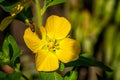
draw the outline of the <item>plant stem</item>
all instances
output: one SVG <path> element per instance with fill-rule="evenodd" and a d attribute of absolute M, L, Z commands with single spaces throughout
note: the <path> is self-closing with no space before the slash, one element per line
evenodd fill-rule
<path fill-rule="evenodd" d="M 38 19 L 37 18 L 38 23 L 37 21 L 37 26 L 41 26 L 42 24 L 42 16 L 41 11 L 40 4 L 38 0 L 35 0 L 37 13 Z"/>

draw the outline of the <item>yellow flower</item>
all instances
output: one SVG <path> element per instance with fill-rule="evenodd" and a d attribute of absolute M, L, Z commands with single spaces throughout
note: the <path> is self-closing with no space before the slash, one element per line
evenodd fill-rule
<path fill-rule="evenodd" d="M 40 26 L 40 30 L 42 37 L 42 39 L 39 38 L 35 32 L 32 32 L 30 28 L 27 28 L 25 31 L 24 36 L 24 40 L 26 44 L 28 47 L 29 48 L 35 53 L 35 57 L 36 67 L 38 71 L 53 71 L 59 68 L 59 61 L 63 62 L 64 63 L 65 63 L 76 60 L 77 59 L 78 59 L 80 51 L 80 46 L 78 42 L 74 40 L 67 37 L 67 36 L 69 33 L 71 29 L 71 26 L 69 22 L 63 17 L 61 17 L 53 15 L 51 16 L 47 19 L 47 21 L 45 27 Z"/>

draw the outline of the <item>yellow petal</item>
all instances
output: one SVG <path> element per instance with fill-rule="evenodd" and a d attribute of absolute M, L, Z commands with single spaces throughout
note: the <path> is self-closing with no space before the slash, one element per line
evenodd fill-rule
<path fill-rule="evenodd" d="M 58 17 L 60 16 L 51 15 L 53 16 L 48 17 L 45 28 L 47 32 L 47 35 L 51 38 L 57 39 L 61 39 L 66 37 L 70 31 L 71 27 L 71 25 L 68 20 L 63 17 Z"/>
<path fill-rule="evenodd" d="M 29 49 L 35 53 L 37 53 L 37 52 L 42 46 L 43 45 L 42 42 L 36 34 L 35 32 L 32 32 L 30 28 L 27 28 L 24 33 L 24 36 L 23 37 L 26 44 Z"/>
<path fill-rule="evenodd" d="M 56 54 L 59 60 L 65 63 L 76 60 L 77 59 L 78 59 L 80 51 L 80 46 L 78 42 L 74 40 L 69 38 L 67 38 L 63 39 L 60 43 L 60 47 L 59 45 L 60 49 L 56 51 Z"/>
<path fill-rule="evenodd" d="M 35 59 L 36 63 L 36 67 L 38 71 L 53 71 L 59 68 L 59 63 L 58 59 L 55 54 L 52 53 L 48 51 L 48 52 L 44 50 L 43 52 L 43 50 L 41 51 L 37 54 L 36 55 L 35 57 L 36 61 Z"/>

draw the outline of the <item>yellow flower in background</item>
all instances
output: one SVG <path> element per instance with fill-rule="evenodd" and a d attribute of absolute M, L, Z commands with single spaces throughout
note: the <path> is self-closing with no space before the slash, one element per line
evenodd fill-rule
<path fill-rule="evenodd" d="M 67 37 L 71 29 L 71 24 L 63 17 L 61 17 L 53 15 L 49 17 L 47 18 L 49 19 L 47 19 L 45 27 L 41 26 L 40 28 L 41 36 L 42 34 L 42 39 L 39 38 L 35 32 L 32 32 L 30 28 L 27 28 L 25 31 L 24 36 L 24 40 L 26 44 L 28 47 L 29 48 L 35 53 L 35 57 L 36 67 L 38 71 L 53 71 L 58 69 L 59 67 L 59 61 L 63 62 L 64 63 L 65 63 L 76 60 L 77 59 L 78 59 L 80 51 L 80 47 L 79 43 L 75 40 L 71 39 Z"/>

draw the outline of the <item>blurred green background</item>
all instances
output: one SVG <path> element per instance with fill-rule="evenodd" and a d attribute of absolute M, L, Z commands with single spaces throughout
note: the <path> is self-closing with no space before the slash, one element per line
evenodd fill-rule
<path fill-rule="evenodd" d="M 120 0 L 67 0 L 67 2 L 63 4 L 61 4 L 48 8 L 46 12 L 43 17 L 44 22 L 49 15 L 55 14 L 60 16 L 64 16 L 70 21 L 72 26 L 71 37 L 72 37 L 79 41 L 81 45 L 81 53 L 87 53 L 94 56 L 96 59 L 103 62 L 112 69 L 113 69 L 113 72 L 111 73 L 106 72 L 98 68 L 92 67 L 88 68 L 83 66 L 79 67 L 78 72 L 79 70 L 79 78 L 78 80 L 120 80 L 120 75 L 119 77 L 120 71 L 120 27 Z M 4 37 L 8 32 L 14 36 L 20 48 L 23 50 L 24 54 L 21 56 L 22 68 L 21 68 L 24 73 L 27 74 L 34 73 L 33 76 L 32 78 L 31 76 L 31 80 L 38 80 L 39 77 L 36 75 L 37 73 L 34 68 L 34 58 L 31 51 L 25 46 L 24 42 L 22 37 L 25 29 L 26 28 L 24 23 L 18 20 L 14 20 L 6 29 L 3 33 L 1 31 L 0 34 L 0 48 Z M 0 6 L 0 23 L 2 19 L 9 15 L 7 12 L 5 12 Z M 30 10 L 31 10 L 33 14 L 34 16 L 34 8 L 33 10 L 34 5 L 32 5 Z M 96 74 L 97 73 L 103 77 L 98 76 L 99 78 L 97 79 Z M 9 2 L 16 2 L 16 0 L 9 0 Z M 40 0 L 42 5 L 43 0 Z M 26 66 L 27 64 L 27 68 Z"/>

